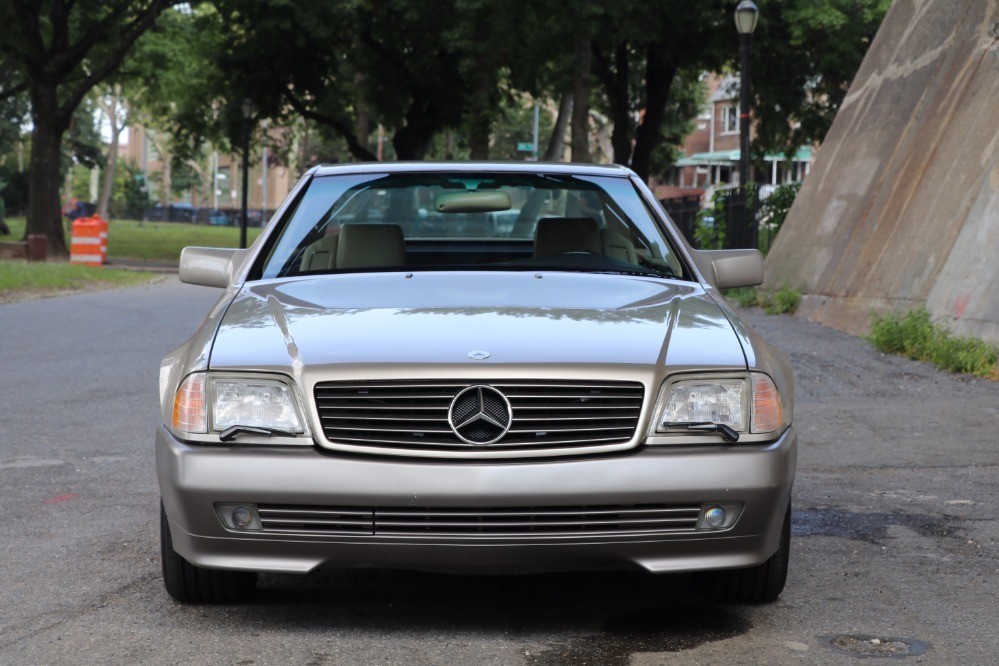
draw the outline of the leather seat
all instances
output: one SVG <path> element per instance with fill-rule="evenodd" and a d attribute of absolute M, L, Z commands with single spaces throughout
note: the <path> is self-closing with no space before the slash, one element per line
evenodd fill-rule
<path fill-rule="evenodd" d="M 547 257 L 572 252 L 581 252 L 597 254 L 603 254 L 603 246 L 599 229 L 596 220 L 588 217 L 581 218 L 544 218 L 539 220 L 535 234 L 534 257 Z"/>
<path fill-rule="evenodd" d="M 351 223 L 341 228 L 336 255 L 336 268 L 341 269 L 389 267 L 400 267 L 405 265 L 406 261 L 405 243 L 402 228 L 397 224 Z"/>
<path fill-rule="evenodd" d="M 338 234 L 331 234 L 307 246 L 303 254 L 300 264 L 300 272 L 323 270 L 331 270 L 336 268 L 336 259 L 339 236 Z"/>
<path fill-rule="evenodd" d="M 638 263 L 635 249 L 633 243 L 622 233 L 608 229 L 601 229 L 602 253 L 606 256 L 613 259 L 634 265 Z"/>

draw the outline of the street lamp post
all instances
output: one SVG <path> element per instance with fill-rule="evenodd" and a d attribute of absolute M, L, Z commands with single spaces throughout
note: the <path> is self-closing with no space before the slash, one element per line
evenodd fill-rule
<path fill-rule="evenodd" d="M 758 8 L 752 0 L 742 0 L 738 5 L 735 11 L 735 21 L 737 30 L 740 36 L 740 164 L 739 168 L 740 186 L 745 186 L 749 181 L 749 151 L 751 66 L 751 39 L 757 23 L 758 15 Z"/>
<path fill-rule="evenodd" d="M 746 219 L 750 238 L 748 240 L 756 246 L 756 233 L 755 217 L 750 210 L 751 203 L 748 199 L 748 186 L 750 178 L 750 143 L 751 57 L 751 41 L 758 19 L 758 6 L 751 0 L 741 0 L 735 9 L 735 24 L 740 37 L 740 147 L 739 180 L 746 206 Z"/>
<path fill-rule="evenodd" d="M 243 154 L 242 173 L 240 233 L 240 248 L 247 248 L 248 206 L 249 166 L 249 153 L 251 121 L 254 109 L 251 100 L 245 99 L 241 106 L 243 122 L 243 135 L 242 150 Z"/>

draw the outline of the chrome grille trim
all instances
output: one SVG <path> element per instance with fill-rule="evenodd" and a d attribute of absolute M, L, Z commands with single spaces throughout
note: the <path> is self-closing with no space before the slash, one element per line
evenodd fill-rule
<path fill-rule="evenodd" d="M 314 390 L 315 403 L 325 437 L 335 449 L 339 443 L 348 450 L 378 450 L 390 448 L 397 454 L 460 451 L 489 457 L 498 453 L 537 452 L 543 449 L 553 449 L 553 454 L 583 452 L 591 448 L 627 445 L 635 435 L 644 400 L 644 386 L 637 382 L 521 380 L 503 381 L 470 380 L 466 381 L 354 381 L 317 383 Z M 512 411 L 512 422 L 509 432 L 495 444 L 477 447 L 458 438 L 448 425 L 448 412 L 452 401 L 462 390 L 475 385 L 486 385 L 501 391 L 509 401 Z"/>
<path fill-rule="evenodd" d="M 635 535 L 673 534 L 695 532 L 701 505 L 642 504 L 617 506 L 460 508 L 430 507 L 325 507 L 270 505 L 260 505 L 258 509 L 263 533 L 326 536 L 346 535 L 493 538 L 536 538 L 572 536 Z"/>

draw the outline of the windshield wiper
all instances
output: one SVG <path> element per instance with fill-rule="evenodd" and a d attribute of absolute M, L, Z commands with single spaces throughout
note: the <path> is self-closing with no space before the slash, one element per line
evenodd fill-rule
<path fill-rule="evenodd" d="M 221 432 L 219 436 L 220 441 L 227 442 L 234 440 L 239 435 L 246 434 L 267 436 L 296 437 L 294 433 L 276 429 L 239 425 L 235 425 Z"/>
<path fill-rule="evenodd" d="M 718 432 L 726 441 L 734 443 L 739 440 L 740 434 L 730 427 L 724 424 L 711 422 L 698 422 L 696 423 L 679 423 L 669 424 L 670 426 L 683 427 L 690 431 L 699 432 Z"/>

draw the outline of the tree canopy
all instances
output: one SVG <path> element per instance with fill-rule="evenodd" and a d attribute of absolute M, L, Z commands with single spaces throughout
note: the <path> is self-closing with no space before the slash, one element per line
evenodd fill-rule
<path fill-rule="evenodd" d="M 87 112 L 86 96 L 96 85 L 114 86 L 132 117 L 160 136 L 179 179 L 189 183 L 206 174 L 204 146 L 239 147 L 243 134 L 267 119 L 273 126 L 319 128 L 325 158 L 357 160 L 511 156 L 512 146 L 530 139 L 530 108 L 538 103 L 544 114 L 541 152 L 557 160 L 570 145 L 573 160 L 607 159 L 630 166 L 643 178 L 667 168 L 704 100 L 702 73 L 734 70 L 738 53 L 732 0 L 632 0 L 628 2 L 537 0 L 208 0 L 179 4 L 179 0 L 110 0 L 100 3 L 76 3 L 69 0 L 10 0 L 0 5 L 0 19 L 10 28 L 0 34 L 0 104 L 29 103 L 32 128 L 29 233 L 47 233 L 56 250 L 64 249 L 58 206 L 60 149 L 87 127 L 73 115 Z M 793 149 L 822 139 L 891 0 L 759 0 L 761 18 L 754 40 L 754 115 L 758 122 L 757 150 Z M 380 127 L 389 141 L 381 154 L 375 130 Z M 85 155 L 86 140 L 76 150 L 80 160 L 100 161 Z"/>

